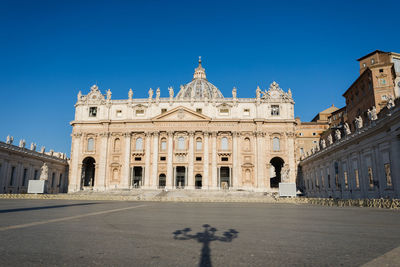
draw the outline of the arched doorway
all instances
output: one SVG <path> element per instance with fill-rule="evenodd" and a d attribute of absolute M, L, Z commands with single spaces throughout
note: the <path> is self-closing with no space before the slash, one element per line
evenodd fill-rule
<path fill-rule="evenodd" d="M 164 174 L 160 174 L 159 177 L 159 183 L 158 187 L 161 188 L 165 188 L 166 184 L 166 175 Z"/>
<path fill-rule="evenodd" d="M 91 157 L 86 157 L 82 162 L 82 168 L 81 181 L 81 185 L 84 187 L 93 187 L 94 183 L 95 175 L 95 159 Z"/>
<path fill-rule="evenodd" d="M 201 189 L 202 187 L 202 175 L 198 174 L 196 174 L 195 179 L 195 188 L 197 189 Z"/>
<path fill-rule="evenodd" d="M 281 181 L 281 172 L 282 168 L 284 165 L 284 161 L 282 158 L 278 157 L 273 157 L 270 162 L 271 166 L 270 173 L 270 187 L 273 188 L 278 188 Z"/>

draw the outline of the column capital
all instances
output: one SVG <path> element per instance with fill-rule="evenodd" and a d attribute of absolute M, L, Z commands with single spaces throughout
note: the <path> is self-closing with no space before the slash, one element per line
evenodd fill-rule
<path fill-rule="evenodd" d="M 241 136 L 241 132 L 237 131 L 233 131 L 232 134 L 234 137 L 240 137 Z"/>
<path fill-rule="evenodd" d="M 132 133 L 130 132 L 127 132 L 123 133 L 123 136 L 126 137 L 131 137 L 132 135 Z"/>
<path fill-rule="evenodd" d="M 295 136 L 295 133 L 293 132 L 286 132 L 286 134 L 285 132 L 286 136 L 291 138 Z"/>
<path fill-rule="evenodd" d="M 82 133 L 72 133 L 71 136 L 74 137 L 78 138 L 82 136 Z"/>
<path fill-rule="evenodd" d="M 175 136 L 174 135 L 174 131 L 167 131 L 167 135 L 171 137 Z"/>
<path fill-rule="evenodd" d="M 99 134 L 99 136 L 104 137 L 109 137 L 110 135 L 110 133 L 108 132 L 103 132 Z"/>
<path fill-rule="evenodd" d="M 210 134 L 208 131 L 203 131 L 203 135 L 208 137 Z"/>
<path fill-rule="evenodd" d="M 265 136 L 265 133 L 261 131 L 254 131 L 253 134 L 255 137 L 261 137 Z"/>
<path fill-rule="evenodd" d="M 147 131 L 144 133 L 146 137 L 151 137 L 152 133 L 153 132 Z"/>
<path fill-rule="evenodd" d="M 189 136 L 192 137 L 194 136 L 195 132 L 193 131 L 188 131 Z"/>
<path fill-rule="evenodd" d="M 158 131 L 154 131 L 153 133 L 152 131 L 153 136 L 158 137 L 159 136 L 159 132 Z"/>
<path fill-rule="evenodd" d="M 216 137 L 218 133 L 217 131 L 212 131 L 210 132 L 212 137 Z"/>

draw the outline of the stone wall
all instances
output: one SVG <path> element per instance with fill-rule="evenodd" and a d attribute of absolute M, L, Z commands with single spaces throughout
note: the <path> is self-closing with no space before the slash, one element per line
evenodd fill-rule
<path fill-rule="evenodd" d="M 29 148 L 25 148 L 25 140 L 21 140 L 18 146 L 13 145 L 13 137 L 8 137 L 6 142 L 0 142 L 0 193 L 14 194 L 17 193 L 26 193 L 28 188 L 29 180 L 47 179 L 47 192 L 52 193 L 67 192 L 68 186 L 68 160 L 65 154 L 52 151 L 46 152 L 43 146 L 40 151 L 36 151 L 36 144 L 32 143 Z M 42 173 L 43 168 L 45 168 L 47 174 Z"/>
<path fill-rule="evenodd" d="M 372 199 L 387 198 L 391 199 L 400 197 L 400 109 L 397 102 L 397 106 L 390 110 L 386 108 L 380 113 L 377 120 L 364 123 L 364 127 L 339 139 L 332 143 L 324 140 L 322 145 L 317 147 L 300 162 L 297 181 L 299 187 L 307 197 L 320 198 L 347 199 Z"/>

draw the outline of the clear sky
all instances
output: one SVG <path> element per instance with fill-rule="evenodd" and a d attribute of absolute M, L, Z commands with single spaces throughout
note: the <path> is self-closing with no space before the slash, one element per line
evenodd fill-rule
<path fill-rule="evenodd" d="M 147 97 L 147 89 L 160 87 L 162 96 L 168 96 L 167 87 L 172 85 L 177 93 L 180 85 L 190 81 L 197 63 L 198 55 L 202 57 L 208 80 L 218 87 L 226 97 L 231 97 L 232 86 L 238 87 L 238 97 L 254 97 L 257 85 L 266 90 L 272 81 L 278 82 L 284 90 L 291 88 L 295 102 L 295 114 L 303 121 L 310 121 L 316 113 L 334 104 L 338 107 L 345 105 L 342 94 L 358 76 L 359 67 L 356 59 L 375 50 L 400 52 L 399 10 L 400 1 L 373 0 L 321 1 L 97 1 L 36 1 L 0 0 L 0 71 L 1 113 L 0 140 L 4 141 L 8 134 L 13 135 L 16 143 L 22 138 L 26 138 L 27 146 L 33 141 L 50 149 L 70 153 L 70 136 L 72 128 L 69 123 L 74 118 L 74 104 L 79 90 L 86 94 L 95 82 L 103 92 L 110 87 L 114 99 L 127 98 L 129 88 L 133 88 L 135 97 Z"/>

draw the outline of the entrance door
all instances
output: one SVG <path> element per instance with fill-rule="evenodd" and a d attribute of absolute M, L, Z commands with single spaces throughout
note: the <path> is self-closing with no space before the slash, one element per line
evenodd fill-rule
<path fill-rule="evenodd" d="M 176 188 L 184 188 L 186 183 L 186 168 L 183 166 L 179 166 L 177 167 L 176 168 Z"/>
<path fill-rule="evenodd" d="M 88 157 L 83 160 L 82 165 L 81 185 L 84 187 L 92 187 L 94 186 L 95 170 L 95 162 L 94 158 L 90 157 Z"/>
<path fill-rule="evenodd" d="M 228 167 L 221 167 L 220 170 L 220 188 L 224 189 L 228 189 L 230 186 L 230 168 Z"/>
<path fill-rule="evenodd" d="M 166 184 L 166 175 L 164 174 L 160 174 L 159 177 L 159 183 L 158 187 L 161 188 L 165 188 Z"/>
<path fill-rule="evenodd" d="M 282 158 L 278 157 L 275 157 L 271 159 L 270 163 L 272 167 L 271 166 L 270 183 L 270 187 L 273 188 L 278 188 L 281 181 L 281 171 L 284 164 L 284 162 Z"/>
<path fill-rule="evenodd" d="M 143 167 L 133 167 L 133 172 L 132 183 L 131 183 L 133 188 L 140 188 L 142 185 Z"/>
<path fill-rule="evenodd" d="M 202 175 L 198 174 L 195 176 L 195 188 L 197 189 L 201 189 L 202 187 Z"/>

